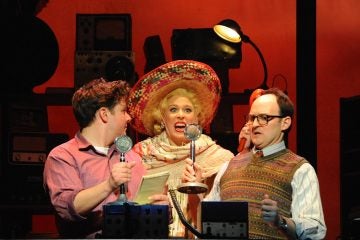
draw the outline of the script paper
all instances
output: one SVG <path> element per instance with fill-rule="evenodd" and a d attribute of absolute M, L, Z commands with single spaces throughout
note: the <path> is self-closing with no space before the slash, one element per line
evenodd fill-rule
<path fill-rule="evenodd" d="M 134 202 L 135 202 L 141 205 L 150 203 L 149 197 L 155 194 L 160 194 L 164 193 L 164 189 L 166 185 L 167 180 L 169 176 L 169 172 L 168 171 L 164 171 L 159 173 L 148 175 L 143 176 L 140 186 L 135 198 L 134 197 Z"/>

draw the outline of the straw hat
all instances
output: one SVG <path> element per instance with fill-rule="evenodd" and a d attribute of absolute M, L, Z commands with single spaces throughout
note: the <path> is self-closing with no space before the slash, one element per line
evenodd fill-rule
<path fill-rule="evenodd" d="M 129 113 L 133 119 L 131 125 L 139 132 L 150 136 L 154 136 L 154 132 L 153 128 L 155 120 L 152 114 L 154 110 L 160 102 L 168 93 L 177 88 L 184 88 L 193 90 L 200 101 L 200 110 L 204 117 L 204 121 L 201 124 L 203 128 L 207 127 L 211 122 L 217 110 L 219 104 L 221 93 L 221 83 L 215 71 L 209 66 L 200 62 L 189 60 L 176 60 L 160 66 L 141 77 L 131 90 L 129 95 L 128 104 Z"/>

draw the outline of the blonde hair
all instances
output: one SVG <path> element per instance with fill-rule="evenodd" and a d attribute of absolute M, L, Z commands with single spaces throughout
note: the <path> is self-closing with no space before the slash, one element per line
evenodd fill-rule
<path fill-rule="evenodd" d="M 164 130 L 163 125 L 163 113 L 165 112 L 169 105 L 169 99 L 174 96 L 183 97 L 184 97 L 188 98 L 191 103 L 193 104 L 194 108 L 195 115 L 198 117 L 199 124 L 201 125 L 203 124 L 205 120 L 203 115 L 201 111 L 202 106 L 198 97 L 192 90 L 183 88 L 178 88 L 170 92 L 159 102 L 158 106 L 153 113 L 154 122 L 153 127 L 153 132 L 157 135 L 159 134 Z"/>

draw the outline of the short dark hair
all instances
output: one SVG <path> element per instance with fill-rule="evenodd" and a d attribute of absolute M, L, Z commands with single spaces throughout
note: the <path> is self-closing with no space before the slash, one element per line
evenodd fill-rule
<path fill-rule="evenodd" d="M 98 109 L 105 107 L 112 110 L 116 104 L 123 99 L 127 100 L 130 89 L 129 85 L 126 81 L 120 80 L 111 81 L 107 81 L 103 78 L 98 78 L 100 79 L 95 79 L 87 83 L 78 89 L 74 94 L 72 98 L 72 102 L 73 112 L 76 119 L 79 125 L 80 129 L 88 126 L 93 120 Z"/>
<path fill-rule="evenodd" d="M 292 119 L 293 119 L 295 108 L 294 110 L 294 105 L 290 98 L 281 90 L 277 88 L 273 87 L 263 91 L 261 94 L 262 95 L 271 94 L 275 95 L 280 111 L 279 114 L 280 115 L 284 117 L 288 116 Z M 292 127 L 292 123 L 289 128 L 285 131 L 284 132 L 284 139 L 287 145 L 288 139 L 288 135 Z"/>
<path fill-rule="evenodd" d="M 277 88 L 270 88 L 266 90 L 264 90 L 261 94 L 261 95 L 272 94 L 276 96 L 277 101 L 280 110 L 279 115 L 284 116 L 289 116 L 292 118 L 293 118 L 294 112 L 294 105 L 290 98 L 281 90 Z"/>

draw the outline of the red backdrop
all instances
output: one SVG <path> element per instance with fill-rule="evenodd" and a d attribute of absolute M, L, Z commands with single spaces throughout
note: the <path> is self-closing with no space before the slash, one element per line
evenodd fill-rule
<path fill-rule="evenodd" d="M 45 84 L 35 87 L 34 91 L 40 93 L 45 91 L 46 87 L 74 87 L 75 22 L 77 13 L 130 13 L 132 17 L 132 44 L 135 55 L 136 72 L 142 76 L 145 63 L 143 48 L 145 38 L 151 35 L 160 35 L 167 61 L 171 60 L 170 41 L 172 30 L 176 28 L 204 28 L 211 27 L 222 19 L 231 18 L 237 21 L 241 26 L 243 31 L 259 46 L 265 57 L 269 72 L 268 85 L 285 89 L 284 77 L 287 81 L 287 90 L 296 105 L 296 1 L 280 0 L 264 0 L 260 1 L 246 0 L 231 0 L 225 1 L 205 0 L 189 1 L 145 0 L 141 1 L 117 0 L 75 0 L 71 1 L 51 0 L 38 16 L 50 26 L 56 35 L 60 48 L 60 59 L 56 72 Z M 358 77 L 360 70 L 358 58 L 360 54 L 360 19 L 357 15 L 360 10 L 360 2 L 356 0 L 317 0 L 317 145 L 318 149 L 317 166 L 326 223 L 328 228 L 327 239 L 334 239 L 340 234 L 339 183 L 339 98 L 360 95 L 360 81 Z M 261 83 L 263 76 L 262 67 L 258 57 L 251 46 L 243 44 L 243 59 L 240 69 L 230 69 L 230 92 L 239 92 L 257 87 Z M 49 124 L 51 132 L 65 132 L 72 136 L 77 128 L 70 106 L 59 107 L 49 106 Z M 234 106 L 234 130 L 239 131 L 243 123 L 243 116 L 247 110 L 247 106 Z M 296 126 L 293 126 L 289 141 L 289 147 L 296 152 Z"/>

